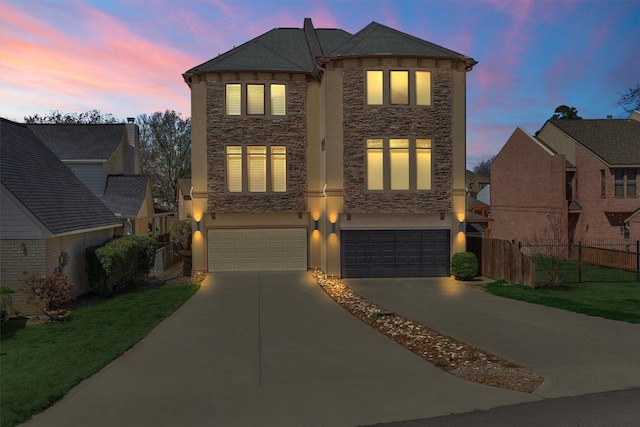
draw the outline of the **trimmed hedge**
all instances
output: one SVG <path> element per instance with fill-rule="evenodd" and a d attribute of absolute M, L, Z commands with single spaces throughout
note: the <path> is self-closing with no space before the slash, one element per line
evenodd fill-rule
<path fill-rule="evenodd" d="M 451 270 L 456 280 L 468 281 L 474 278 L 478 275 L 479 266 L 477 258 L 475 254 L 470 252 L 461 252 L 453 255 L 451 265 Z"/>
<path fill-rule="evenodd" d="M 109 296 L 127 289 L 144 284 L 146 277 L 155 259 L 157 244 L 154 238 L 132 235 L 126 235 L 115 239 L 101 246 L 87 249 L 86 258 L 90 290 L 100 295 Z"/>

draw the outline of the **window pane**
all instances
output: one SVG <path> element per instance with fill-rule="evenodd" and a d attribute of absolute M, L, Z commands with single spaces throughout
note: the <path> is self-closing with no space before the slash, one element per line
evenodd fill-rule
<path fill-rule="evenodd" d="M 251 146 L 247 148 L 248 185 L 248 192 L 266 192 L 266 146 Z"/>
<path fill-rule="evenodd" d="M 606 194 L 606 185 L 605 172 L 604 170 L 600 170 L 601 180 L 600 190 L 600 194 L 603 198 Z"/>
<path fill-rule="evenodd" d="M 409 86 L 408 82 L 409 72 L 407 71 L 390 71 L 390 104 L 401 104 L 405 105 L 409 103 Z"/>
<path fill-rule="evenodd" d="M 259 115 L 264 114 L 264 85 L 247 84 L 247 114 Z"/>
<path fill-rule="evenodd" d="M 634 169 L 629 169 L 631 170 L 627 170 L 627 196 L 636 196 L 636 181 L 637 171 Z"/>
<path fill-rule="evenodd" d="M 417 139 L 416 142 L 416 177 L 417 181 L 416 186 L 417 190 L 431 190 L 432 170 L 431 145 L 431 140 L 427 139 Z"/>
<path fill-rule="evenodd" d="M 367 105 L 383 105 L 383 71 L 367 71 L 366 75 L 367 95 Z"/>
<path fill-rule="evenodd" d="M 390 185 L 391 190 L 409 190 L 409 140 L 405 139 L 389 139 L 390 165 L 390 176 L 391 180 Z"/>
<path fill-rule="evenodd" d="M 270 88 L 271 92 L 271 115 L 286 115 L 286 98 L 285 85 L 276 84 L 272 84 Z"/>
<path fill-rule="evenodd" d="M 241 115 L 241 84 L 226 84 L 226 115 Z"/>
<path fill-rule="evenodd" d="M 624 170 L 620 169 L 616 169 L 614 172 L 615 180 L 615 186 L 614 184 L 615 192 L 615 196 L 624 196 Z"/>
<path fill-rule="evenodd" d="M 242 147 L 238 146 L 226 146 L 227 164 L 227 172 L 226 176 L 227 184 L 227 191 L 232 192 L 242 192 Z"/>
<path fill-rule="evenodd" d="M 382 139 L 369 139 L 367 142 L 367 190 L 383 190 L 383 143 Z"/>
<path fill-rule="evenodd" d="M 416 81 L 415 80 L 416 88 L 416 105 L 431 105 L 431 77 L 430 72 L 422 71 L 416 71 L 415 75 Z"/>
<path fill-rule="evenodd" d="M 287 173 L 286 160 L 286 147 L 282 146 L 273 146 L 271 149 L 271 170 L 272 192 L 286 192 L 286 177 Z"/>

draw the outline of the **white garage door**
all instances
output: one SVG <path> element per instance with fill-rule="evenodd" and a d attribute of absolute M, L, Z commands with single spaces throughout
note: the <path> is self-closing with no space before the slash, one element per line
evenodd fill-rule
<path fill-rule="evenodd" d="M 307 270 L 307 229 L 288 228 L 284 229 L 220 229 L 208 230 L 208 265 L 209 271 L 246 271 Z"/>

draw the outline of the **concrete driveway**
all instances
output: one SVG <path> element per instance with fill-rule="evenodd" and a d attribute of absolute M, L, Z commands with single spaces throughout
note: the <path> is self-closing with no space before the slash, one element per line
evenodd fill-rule
<path fill-rule="evenodd" d="M 555 395 L 578 394 L 592 390 L 620 388 L 640 383 L 633 357 L 617 353 L 638 350 L 638 326 L 598 320 L 589 328 L 590 318 L 562 312 L 549 318 L 547 309 L 537 306 L 525 312 L 521 303 L 495 298 L 447 279 L 396 281 L 359 280 L 347 282 L 359 292 L 372 300 L 472 344 L 532 367 L 550 378 L 536 395 L 512 392 L 464 381 L 437 369 L 345 312 L 306 273 L 224 273 L 208 275 L 197 293 L 134 348 L 71 391 L 63 400 L 29 422 L 30 426 L 348 426 L 425 418 L 532 401 Z M 573 371 L 578 362 L 579 371 L 605 369 L 610 375 L 591 372 L 593 378 L 564 385 L 561 371 Z M 603 354 L 603 348 L 611 345 L 609 358 L 596 360 L 578 353 L 591 350 Z M 574 340 L 582 344 L 578 348 L 564 342 Z M 474 325 L 478 313 L 482 314 L 481 325 Z M 419 318 L 420 312 L 430 312 L 427 317 Z M 626 378 L 617 374 L 626 368 Z M 537 333 L 524 333 L 532 327 Z"/>

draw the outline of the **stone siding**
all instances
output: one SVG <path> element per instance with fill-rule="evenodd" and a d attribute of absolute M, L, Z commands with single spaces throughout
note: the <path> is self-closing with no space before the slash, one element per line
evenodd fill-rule
<path fill-rule="evenodd" d="M 365 73 L 366 67 L 345 63 L 343 70 L 344 125 L 344 212 L 349 213 L 412 213 L 449 212 L 452 208 L 452 170 L 453 150 L 452 127 L 452 70 L 445 68 L 430 68 L 432 75 L 432 105 L 428 107 L 365 107 Z M 433 181 L 431 191 L 374 193 L 366 191 L 365 150 L 365 139 L 374 137 L 397 138 L 430 138 L 432 142 L 432 165 Z"/>
<path fill-rule="evenodd" d="M 207 121 L 208 211 L 222 213 L 306 212 L 306 119 L 305 115 L 306 81 L 302 80 L 285 81 L 287 93 L 287 110 L 285 116 L 226 116 L 224 93 L 226 81 L 211 81 L 207 83 Z M 225 186 L 225 145 L 284 145 L 287 150 L 287 193 L 227 193 Z M 260 81 L 264 83 L 284 83 L 281 81 Z"/>

